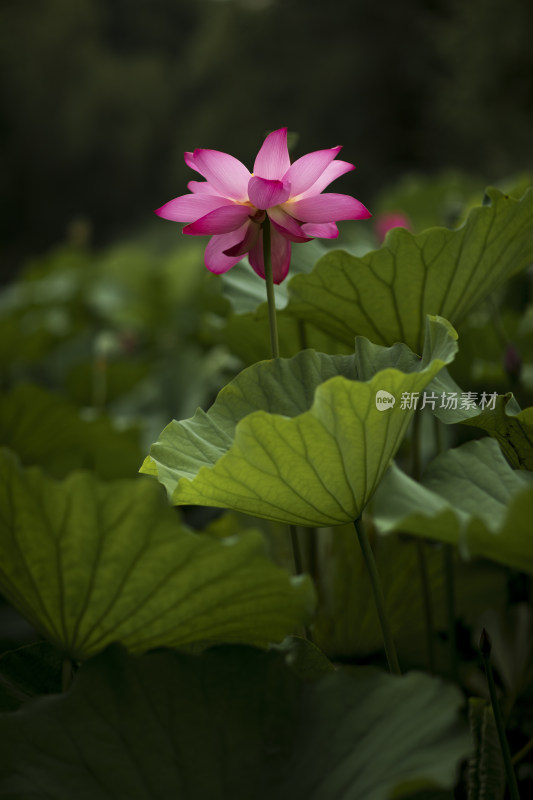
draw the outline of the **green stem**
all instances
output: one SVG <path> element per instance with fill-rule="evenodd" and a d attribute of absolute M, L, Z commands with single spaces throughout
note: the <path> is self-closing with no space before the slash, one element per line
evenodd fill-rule
<path fill-rule="evenodd" d="M 422 594 L 427 666 L 430 673 L 434 673 L 434 625 L 431 593 L 426 554 L 426 546 L 423 541 L 417 539 L 416 544 L 419 571 Z M 415 411 L 412 430 L 412 477 L 419 482 L 421 477 L 421 420 L 422 416 L 420 411 Z"/>
<path fill-rule="evenodd" d="M 450 672 L 453 680 L 457 679 L 458 666 L 457 649 L 456 624 L 455 595 L 454 552 L 454 547 L 449 544 L 444 544 L 443 551 L 446 611 L 450 665 Z"/>
<path fill-rule="evenodd" d="M 308 349 L 308 345 L 306 328 L 306 324 L 304 320 L 298 320 L 298 332 L 299 336 L 300 350 Z"/>
<path fill-rule="evenodd" d="M 457 680 L 458 666 L 458 660 L 456 626 L 455 589 L 455 570 L 454 563 L 455 551 L 453 546 L 449 544 L 444 544 L 443 551 L 444 584 L 449 655 L 450 663 L 450 673 L 453 680 Z M 437 457 L 443 450 L 443 446 L 441 426 L 440 422 L 436 416 L 434 416 L 434 426 L 436 453 Z"/>
<path fill-rule="evenodd" d="M 450 674 L 453 680 L 457 680 L 458 664 L 457 648 L 456 625 L 455 590 L 454 553 L 454 547 L 449 544 L 444 544 L 443 551 L 444 589 L 445 593 L 446 621 L 448 636 L 448 643 L 450 666 Z M 434 427 L 436 455 L 438 456 L 443 450 L 442 434 L 439 419 L 434 415 Z"/>
<path fill-rule="evenodd" d="M 268 308 L 271 348 L 272 358 L 279 358 L 279 347 L 276 312 L 274 288 L 271 255 L 271 245 L 270 222 L 267 216 L 262 226 L 263 234 L 263 251 L 266 287 Z"/>
<path fill-rule="evenodd" d="M 426 551 L 424 542 L 417 538 L 416 544 L 423 603 L 426 646 L 426 659 L 429 672 L 433 674 L 435 670 L 434 649 L 434 629 L 431 593 L 427 566 Z"/>
<path fill-rule="evenodd" d="M 270 222 L 267 215 L 263 224 L 263 252 L 268 309 L 270 337 L 272 358 L 279 358 L 279 347 L 276 312 L 274 288 L 271 255 L 271 241 Z M 296 527 L 289 524 L 290 539 L 294 565 L 295 574 L 302 574 L 302 563 Z"/>
<path fill-rule="evenodd" d="M 421 416 L 421 412 L 417 410 L 414 414 L 412 425 L 411 458 L 412 456 L 411 474 L 415 481 L 420 481 L 421 473 L 420 440 Z"/>
<path fill-rule="evenodd" d="M 298 527 L 294 525 L 289 525 L 290 540 L 291 544 L 293 558 L 294 574 L 297 575 L 303 574 L 304 570 L 304 565 L 300 543 Z M 312 642 L 312 636 L 310 628 L 307 626 L 303 626 L 302 631 L 303 637 Z"/>
<path fill-rule="evenodd" d="M 434 425 L 435 442 L 436 452 L 436 457 L 444 451 L 444 445 L 443 441 L 441 424 L 438 418 L 435 416 L 433 417 Z"/>
<path fill-rule="evenodd" d="M 373 552 L 365 530 L 363 526 L 361 516 L 354 523 L 360 545 L 370 578 L 375 603 L 381 627 L 385 651 L 389 668 L 391 674 L 401 675 L 399 663 L 388 619 L 382 586 Z"/>
<path fill-rule="evenodd" d="M 485 629 L 483 629 L 480 640 L 480 649 L 484 664 L 495 721 L 501 750 L 505 767 L 509 792 L 511 800 L 520 800 L 519 793 L 507 739 L 502 715 L 498 700 L 490 656 L 492 647 L 490 639 Z"/>
<path fill-rule="evenodd" d="M 317 529 L 313 527 L 307 527 L 305 530 L 305 543 L 304 550 L 305 554 L 306 570 L 311 576 L 316 586 L 318 577 L 317 566 Z M 300 351 L 307 349 L 308 347 L 306 324 L 304 320 L 298 320 L 297 326 L 299 341 L 299 347 Z"/>
<path fill-rule="evenodd" d="M 293 556 L 294 568 L 295 574 L 303 574 L 303 565 L 297 527 L 294 525 L 289 525 L 289 530 Z"/>
<path fill-rule="evenodd" d="M 306 527 L 305 530 L 307 545 L 306 553 L 307 555 L 307 572 L 311 575 L 316 585 L 319 579 L 318 568 L 318 535 L 317 528 L 313 527 Z"/>

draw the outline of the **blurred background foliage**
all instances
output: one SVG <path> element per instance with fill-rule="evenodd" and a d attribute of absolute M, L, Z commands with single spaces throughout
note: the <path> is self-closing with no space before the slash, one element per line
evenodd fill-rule
<path fill-rule="evenodd" d="M 241 264 L 221 279 L 202 267 L 205 239 L 181 236 L 180 227 L 155 218 L 151 210 L 184 191 L 191 174 L 183 162 L 183 151 L 204 146 L 231 152 L 250 166 L 266 132 L 285 125 L 298 136 L 295 154 L 343 143 L 343 158 L 357 163 L 357 171 L 342 178 L 335 190 L 354 194 L 370 208 L 375 219 L 342 226 L 340 245 L 359 255 L 379 245 L 375 221 L 383 213 L 403 211 L 415 233 L 434 225 L 456 226 L 483 197 L 484 186 L 495 183 L 518 199 L 530 184 L 533 167 L 533 6 L 529 0 L 382 0 L 378 5 L 349 0 L 79 0 L 2 0 L 0 7 L 0 257 L 0 327 L 0 442 L 15 450 L 24 466 L 37 465 L 58 478 L 83 465 L 102 478 L 134 477 L 149 446 L 172 418 L 182 419 L 211 404 L 220 388 L 247 364 L 268 355 L 262 283 Z M 523 407 L 533 406 L 533 296 L 530 270 L 513 279 L 466 319 L 453 375 L 463 389 L 503 393 L 512 388 Z M 351 612 L 367 605 L 368 586 L 352 576 L 363 568 L 353 535 L 338 528 L 309 543 L 306 566 L 316 577 L 321 606 L 316 622 L 317 641 L 333 658 L 366 659 L 379 650 L 374 617 Z M 531 601 L 531 581 L 484 563 L 458 573 L 457 598 L 464 660 L 476 661 L 469 632 L 488 597 L 497 609 L 511 602 Z M 382 542 L 379 567 L 388 571 L 402 656 L 409 664 L 424 665 L 420 604 L 400 577 L 417 573 L 416 553 L 407 541 Z M 346 352 L 346 346 L 282 313 L 279 324 L 286 356 L 307 344 L 328 353 Z M 0 600 L 0 650 L 35 638 Z M 294 246 L 291 272 L 309 271 L 332 241 Z M 273 555 L 285 565 L 291 561 L 285 532 L 262 522 Z M 232 514 L 217 520 L 219 536 L 236 532 L 246 523 Z M 444 581 L 442 566 L 432 551 L 429 569 L 436 591 Z M 203 509 L 186 510 L 188 522 L 202 528 L 211 515 Z M 277 289 L 279 308 L 287 298 L 287 282 Z M 399 456 L 406 462 L 411 458 L 408 440 Z M 468 436 L 473 430 L 464 428 L 447 436 Z"/>
<path fill-rule="evenodd" d="M 183 151 L 205 146 L 232 152 L 250 166 L 266 131 L 285 125 L 298 134 L 297 154 L 342 143 L 346 159 L 357 163 L 357 171 L 343 179 L 341 191 L 353 193 L 371 207 L 378 191 L 406 172 L 436 172 L 452 166 L 492 182 L 533 164 L 533 6 L 529 0 L 414 0 L 367 3 L 358 0 L 166 0 L 4 0 L 0 5 L 0 185 L 2 280 L 9 280 L 26 257 L 66 238 L 103 244 L 144 230 L 163 237 L 163 223 L 150 217 L 152 209 L 184 191 L 188 171 L 183 162 Z"/>

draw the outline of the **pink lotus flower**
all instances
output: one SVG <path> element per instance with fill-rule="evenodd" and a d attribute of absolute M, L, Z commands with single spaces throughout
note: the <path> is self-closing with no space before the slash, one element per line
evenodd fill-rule
<path fill-rule="evenodd" d="M 182 232 L 192 235 L 212 235 L 205 251 L 205 264 L 211 272 L 219 274 L 228 271 L 247 254 L 252 267 L 260 277 L 265 278 L 263 254 L 263 225 L 267 214 L 271 224 L 271 252 L 273 279 L 278 285 L 288 275 L 292 242 L 306 242 L 314 238 L 335 238 L 339 235 L 335 221 L 367 218 L 372 216 L 359 201 L 348 195 L 322 192 L 333 180 L 355 168 L 353 164 L 334 160 L 342 147 L 316 151 L 305 155 L 291 164 L 287 147 L 287 129 L 282 127 L 267 136 L 255 160 L 253 174 L 234 156 L 216 150 L 200 149 L 185 153 L 185 163 L 201 175 L 206 181 L 190 181 L 187 186 L 192 193 L 175 198 L 156 210 L 156 214 L 168 220 L 187 223 Z"/>

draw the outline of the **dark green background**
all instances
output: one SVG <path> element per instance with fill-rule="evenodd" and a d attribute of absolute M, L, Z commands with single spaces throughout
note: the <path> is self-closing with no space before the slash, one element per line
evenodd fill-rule
<path fill-rule="evenodd" d="M 37 0 L 2 0 L 0 7 L 0 201 L 2 278 L 9 279 L 23 258 L 71 235 L 87 236 L 97 245 L 155 224 L 151 210 L 184 191 L 188 171 L 183 163 L 183 150 L 206 147 L 229 151 L 250 165 L 266 131 L 285 125 L 300 134 L 295 153 L 344 144 L 343 158 L 357 163 L 358 171 L 339 182 L 337 191 L 352 192 L 369 206 L 379 189 L 407 171 L 431 172 L 452 166 L 481 175 L 488 182 L 533 166 L 533 4 L 528 0 L 465 0 L 328 0 Z"/>

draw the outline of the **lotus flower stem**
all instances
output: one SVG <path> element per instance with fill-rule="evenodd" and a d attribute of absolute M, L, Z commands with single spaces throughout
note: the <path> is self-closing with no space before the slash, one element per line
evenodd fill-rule
<path fill-rule="evenodd" d="M 292 550 L 295 574 L 303 574 L 303 565 L 298 535 L 298 528 L 294 525 L 289 525 L 289 530 Z"/>
<path fill-rule="evenodd" d="M 422 593 L 422 601 L 424 621 L 427 665 L 430 673 L 434 673 L 434 625 L 431 593 L 426 554 L 426 545 L 422 540 L 416 539 L 416 545 L 418 564 Z M 417 411 L 414 416 L 412 428 L 412 477 L 419 482 L 421 478 L 421 459 L 420 455 L 421 445 L 420 439 L 421 429 L 421 412 Z"/>
<path fill-rule="evenodd" d="M 360 516 L 354 523 L 362 553 L 368 570 L 377 611 L 380 623 L 389 670 L 392 674 L 401 675 L 401 672 L 395 646 L 393 639 L 387 614 L 385 601 L 381 582 L 373 552 L 365 529 L 362 523 L 362 519 Z"/>
<path fill-rule="evenodd" d="M 432 602 L 428 572 L 425 543 L 421 540 L 417 539 L 416 544 L 418 563 L 422 592 L 426 645 L 426 655 L 428 670 L 432 675 L 435 671 L 434 648 L 434 628 Z"/>
<path fill-rule="evenodd" d="M 298 332 L 299 336 L 300 350 L 304 350 L 309 347 L 307 339 L 306 322 L 303 320 L 298 320 Z"/>
<path fill-rule="evenodd" d="M 455 588 L 455 579 L 454 560 L 455 554 L 454 547 L 449 544 L 444 544 L 443 549 L 443 555 L 444 587 L 446 611 L 446 621 L 447 625 L 450 672 L 452 679 L 457 680 L 458 661 L 456 629 Z M 443 446 L 441 424 L 438 418 L 434 415 L 433 419 L 435 439 L 435 449 L 437 457 L 444 450 Z"/>
<path fill-rule="evenodd" d="M 263 224 L 263 252 L 268 309 L 271 347 L 272 358 L 279 358 L 279 347 L 276 312 L 274 288 L 272 267 L 271 252 L 270 222 L 267 217 Z"/>
<path fill-rule="evenodd" d="M 504 762 L 509 790 L 510 800 L 520 800 L 518 788 L 513 766 L 501 711 L 498 700 L 491 662 L 491 657 L 492 644 L 486 630 L 483 627 L 479 645 L 485 669 L 491 702 L 493 709 L 496 726 L 501 750 Z"/>

